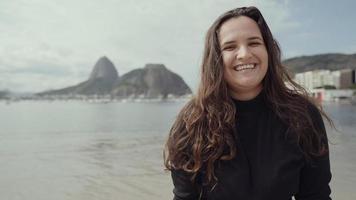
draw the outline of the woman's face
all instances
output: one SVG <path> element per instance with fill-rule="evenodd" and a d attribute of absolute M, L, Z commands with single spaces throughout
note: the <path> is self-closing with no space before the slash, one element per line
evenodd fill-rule
<path fill-rule="evenodd" d="M 262 89 L 262 81 L 266 74 L 268 66 L 268 53 L 259 28 L 256 22 L 251 18 L 244 16 L 238 16 L 240 17 L 230 19 L 223 23 L 218 34 L 224 65 L 224 78 L 228 85 L 232 97 L 241 100 L 248 100 L 257 96 Z"/>

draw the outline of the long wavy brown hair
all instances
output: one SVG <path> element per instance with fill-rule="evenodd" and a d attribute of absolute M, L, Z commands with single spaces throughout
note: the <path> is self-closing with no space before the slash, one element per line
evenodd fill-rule
<path fill-rule="evenodd" d="M 271 32 L 265 20 L 259 10 L 255 7 L 242 7 L 227 12 L 220 16 L 212 25 L 207 32 L 201 68 L 201 78 L 199 87 L 196 94 L 182 109 L 176 119 L 171 129 L 164 151 L 164 164 L 168 170 L 179 169 L 191 173 L 193 182 L 200 171 L 204 170 L 204 174 L 209 182 L 217 179 L 214 173 L 214 164 L 219 160 L 231 160 L 234 156 L 238 156 L 237 149 L 233 135 L 235 131 L 235 125 L 236 121 L 235 117 L 236 111 L 227 84 L 224 79 L 224 69 L 221 50 L 219 43 L 218 33 L 221 25 L 229 19 L 241 16 L 246 16 L 256 21 L 260 30 L 266 46 L 268 54 L 268 69 L 265 77 L 263 81 L 263 87 L 268 103 L 282 122 L 288 125 L 292 132 L 296 134 L 300 146 L 303 152 L 306 157 L 323 155 L 327 152 L 328 148 L 322 133 L 323 130 L 319 130 L 314 125 L 312 117 L 306 110 L 312 105 L 317 105 L 308 96 L 307 92 L 299 85 L 292 80 L 287 71 L 281 62 L 281 51 L 277 42 L 273 37 Z M 320 113 L 333 125 L 329 117 L 318 107 Z"/>

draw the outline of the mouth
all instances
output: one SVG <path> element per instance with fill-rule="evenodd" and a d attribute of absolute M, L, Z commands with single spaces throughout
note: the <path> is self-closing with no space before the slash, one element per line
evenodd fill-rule
<path fill-rule="evenodd" d="M 237 71 L 241 71 L 255 69 L 256 67 L 256 63 L 252 63 L 250 64 L 240 64 L 233 67 L 234 70 Z"/>

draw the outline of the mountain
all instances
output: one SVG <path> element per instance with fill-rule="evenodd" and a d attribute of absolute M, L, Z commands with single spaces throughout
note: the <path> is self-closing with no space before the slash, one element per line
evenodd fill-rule
<path fill-rule="evenodd" d="M 99 59 L 95 65 L 94 68 L 91 73 L 89 80 L 104 79 L 108 80 L 109 81 L 114 81 L 119 77 L 118 74 L 118 73 L 113 63 L 105 56 Z"/>
<path fill-rule="evenodd" d="M 0 90 L 0 99 L 5 99 L 9 98 L 10 93 L 11 94 L 9 90 Z"/>
<path fill-rule="evenodd" d="M 119 78 L 112 91 L 112 95 L 120 97 L 125 97 L 130 96 L 137 97 L 141 96 L 145 98 L 155 98 L 160 96 L 165 97 L 169 94 L 176 96 L 181 96 L 187 94 L 191 94 L 191 90 L 181 77 L 167 69 L 163 64 L 146 64 L 144 68 L 140 69 L 136 69 L 131 71 Z"/>
<path fill-rule="evenodd" d="M 90 75 L 89 79 L 76 85 L 61 89 L 38 93 L 38 95 L 67 95 L 71 94 L 92 95 L 104 95 L 109 93 L 112 89 L 113 84 L 117 81 L 118 77 L 118 73 L 113 63 L 105 56 L 99 59 L 96 63 Z"/>
<path fill-rule="evenodd" d="M 298 73 L 308 71 L 319 69 L 327 69 L 332 71 L 335 70 L 343 69 L 347 68 L 356 69 L 356 54 L 339 54 L 333 53 L 335 54 L 323 54 L 308 56 L 304 56 L 296 57 L 285 60 L 282 62 L 290 71 L 294 73 Z"/>
<path fill-rule="evenodd" d="M 89 79 L 76 85 L 61 89 L 48 91 L 36 94 L 40 96 L 49 95 L 111 95 L 120 98 L 132 97 L 135 98 L 153 98 L 166 97 L 170 94 L 174 96 L 181 96 L 187 94 L 191 94 L 191 90 L 181 77 L 169 70 L 162 64 L 147 64 L 143 69 L 135 69 L 119 77 L 118 73 L 114 65 L 108 58 L 104 56 L 97 61 L 90 75 Z"/>

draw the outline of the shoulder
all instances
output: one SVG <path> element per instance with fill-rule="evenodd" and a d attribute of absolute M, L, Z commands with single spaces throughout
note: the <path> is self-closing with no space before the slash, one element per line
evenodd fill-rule
<path fill-rule="evenodd" d="M 293 105 L 295 109 L 291 109 L 290 112 L 294 112 L 294 116 L 290 116 L 292 117 L 294 122 L 298 123 L 303 127 L 299 127 L 299 128 L 310 131 L 310 129 L 314 132 L 318 133 L 325 132 L 324 122 L 322 116 L 326 116 L 322 110 L 322 108 L 314 99 L 304 95 L 296 93 L 291 93 L 290 95 L 292 99 L 291 101 L 290 99 L 289 105 Z"/>
<path fill-rule="evenodd" d="M 315 100 L 313 98 L 307 97 L 301 94 L 297 93 L 290 93 L 291 97 L 295 100 L 292 101 L 298 101 L 304 108 L 308 115 L 313 116 L 321 116 L 321 114 L 319 106 Z"/>
<path fill-rule="evenodd" d="M 312 99 L 310 100 L 307 99 L 306 106 L 306 113 L 309 117 L 312 130 L 310 131 L 314 132 L 318 139 L 320 139 L 322 143 L 327 144 L 327 135 L 323 118 L 323 112 L 321 106 L 314 102 Z"/>
<path fill-rule="evenodd" d="M 191 119 L 194 115 L 196 108 L 195 99 L 193 98 L 189 100 L 185 104 L 180 110 L 177 115 L 171 128 L 171 133 L 182 135 L 182 134 L 187 133 L 187 130 L 186 129 L 188 124 L 192 121 Z"/>
<path fill-rule="evenodd" d="M 185 118 L 190 116 L 194 113 L 196 112 L 199 107 L 198 107 L 196 102 L 196 98 L 192 97 L 194 98 L 189 99 L 180 110 L 178 114 L 178 118 Z"/>
<path fill-rule="evenodd" d="M 323 124 L 323 120 L 321 112 L 321 106 L 317 104 L 314 100 L 310 99 L 306 99 L 306 104 L 305 106 L 307 114 L 309 115 L 315 125 L 315 123 L 319 124 Z"/>
<path fill-rule="evenodd" d="M 185 104 L 182 109 L 183 110 L 189 110 L 195 107 L 196 107 L 196 98 L 194 97 L 190 99 L 185 103 Z"/>

